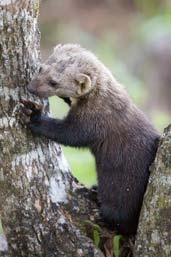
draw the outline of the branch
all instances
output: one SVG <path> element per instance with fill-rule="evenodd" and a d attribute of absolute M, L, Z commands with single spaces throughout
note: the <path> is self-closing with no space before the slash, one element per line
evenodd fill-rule
<path fill-rule="evenodd" d="M 151 168 L 151 173 L 141 212 L 137 237 L 135 244 L 134 253 L 134 257 L 157 257 L 155 256 L 170 257 L 171 255 L 171 124 L 165 130 L 160 142 L 155 161 Z"/>

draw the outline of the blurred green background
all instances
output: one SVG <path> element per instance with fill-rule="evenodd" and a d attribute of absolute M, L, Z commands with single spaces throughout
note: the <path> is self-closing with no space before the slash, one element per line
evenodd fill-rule
<path fill-rule="evenodd" d="M 49 54 L 53 51 L 53 47 L 59 43 L 78 43 L 94 52 L 111 70 L 116 78 L 125 86 L 137 105 L 146 113 L 160 132 L 171 122 L 171 0 L 42 0 L 40 15 L 41 47 L 42 59 L 46 59 Z M 69 163 L 72 171 L 77 178 L 88 187 L 96 183 L 95 166 L 94 160 L 88 150 L 80 150 L 67 147 L 63 147 L 65 156 Z M 56 97 L 50 98 L 50 107 L 54 116 L 58 117 L 62 117 L 66 115 L 68 111 L 68 106 L 61 100 Z"/>
<path fill-rule="evenodd" d="M 59 43 L 78 43 L 94 52 L 110 69 L 114 75 L 126 88 L 136 103 L 149 117 L 160 132 L 171 122 L 171 0 L 161 0 L 69 0 L 46 0 L 42 2 L 40 15 L 41 45 L 42 58 L 46 59 L 49 54 L 53 51 L 53 47 Z M 96 183 L 95 166 L 94 160 L 88 150 L 80 150 L 67 147 L 63 147 L 65 156 L 69 163 L 72 171 L 77 178 L 88 187 Z M 57 117 L 62 117 L 66 115 L 68 111 L 68 106 L 61 100 L 53 96 L 50 100 L 50 105 L 53 115 Z"/>

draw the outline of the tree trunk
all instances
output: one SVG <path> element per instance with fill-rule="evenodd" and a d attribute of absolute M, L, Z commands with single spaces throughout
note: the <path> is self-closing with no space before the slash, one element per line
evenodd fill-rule
<path fill-rule="evenodd" d="M 171 257 L 171 124 L 165 131 L 164 135 L 162 136 L 156 157 L 155 161 L 151 169 L 151 174 L 144 200 L 143 206 L 141 212 L 138 231 L 134 251 L 134 257 L 154 257 L 158 256 L 165 257 Z"/>
<path fill-rule="evenodd" d="M 33 137 L 30 132 L 20 125 L 18 112 L 20 97 L 28 97 L 25 86 L 30 81 L 39 64 L 39 32 L 37 26 L 37 19 L 39 8 L 39 0 L 33 0 L 27 1 L 23 0 L 5 0 L 0 2 L 0 115 L 0 214 L 4 230 L 8 243 L 8 254 L 10 257 L 53 256 L 65 256 L 70 257 L 85 256 L 104 256 L 94 245 L 92 241 L 81 231 L 86 220 L 94 221 L 98 217 L 98 213 L 96 203 L 88 199 L 88 192 L 71 174 L 60 147 L 56 144 L 43 138 L 43 139 Z M 5 252 L 1 251 L 0 256 L 6 256 Z"/>

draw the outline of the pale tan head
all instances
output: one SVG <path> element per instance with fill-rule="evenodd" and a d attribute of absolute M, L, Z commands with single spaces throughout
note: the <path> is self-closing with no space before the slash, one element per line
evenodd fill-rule
<path fill-rule="evenodd" d="M 101 69 L 99 66 L 102 65 L 95 56 L 90 52 L 83 48 L 78 45 L 70 44 L 66 44 L 64 45 L 57 45 L 55 48 L 53 53 L 44 64 L 41 65 L 39 72 L 31 82 L 28 86 L 28 90 L 32 93 L 40 97 L 46 97 L 56 95 L 62 97 L 69 97 L 78 98 L 88 94 L 93 90 L 96 85 L 96 81 Z"/>

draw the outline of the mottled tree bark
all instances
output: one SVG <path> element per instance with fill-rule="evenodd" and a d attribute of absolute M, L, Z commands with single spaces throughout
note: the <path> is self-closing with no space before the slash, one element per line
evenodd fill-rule
<path fill-rule="evenodd" d="M 62 256 L 73 257 L 82 256 L 86 257 L 95 256 L 104 256 L 94 245 L 81 229 L 84 225 L 85 220 L 89 220 L 93 221 L 98 217 L 98 213 L 96 203 L 88 199 L 88 191 L 74 179 L 70 172 L 60 147 L 56 144 L 43 138 L 37 138 L 32 136 L 30 132 L 20 124 L 18 115 L 19 103 L 21 97 L 28 97 L 25 86 L 29 82 L 39 65 L 39 32 L 37 28 L 37 21 L 39 6 L 39 0 L 1 0 L 0 3 L 0 214 L 4 230 L 8 243 L 8 254 L 1 251 L 0 256 L 20 257 L 24 256 L 28 257 L 35 256 Z"/>
<path fill-rule="evenodd" d="M 158 256 L 165 257 L 171 257 L 171 124 L 165 131 L 161 139 L 154 164 L 151 168 L 151 173 L 150 178 L 144 200 L 143 206 L 141 212 L 138 231 L 136 240 L 135 245 L 134 253 L 134 257 L 154 257 Z"/>

